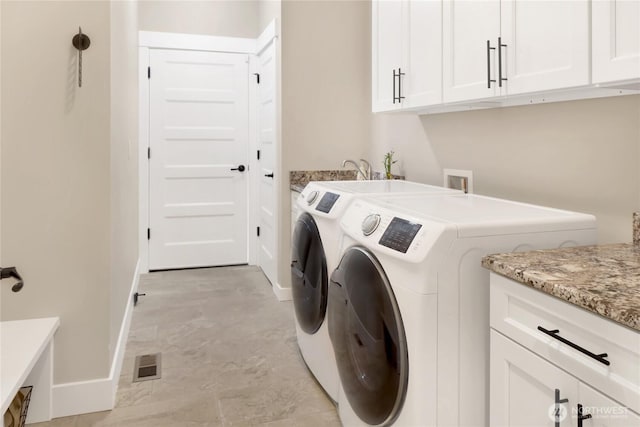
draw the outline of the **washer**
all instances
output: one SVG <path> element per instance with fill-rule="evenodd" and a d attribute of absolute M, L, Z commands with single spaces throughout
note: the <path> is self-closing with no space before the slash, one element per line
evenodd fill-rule
<path fill-rule="evenodd" d="M 301 214 L 297 218 L 292 238 L 292 256 L 291 260 L 292 282 L 292 291 L 295 313 L 298 344 L 305 363 L 329 396 L 335 401 L 338 397 L 339 382 L 336 364 L 327 328 L 326 317 L 329 273 L 337 266 L 342 236 L 342 231 L 339 225 L 340 218 L 351 202 L 357 198 L 366 195 L 374 197 L 406 194 L 460 194 L 460 191 L 406 181 L 330 181 L 328 182 L 312 182 L 308 184 L 297 199 Z"/>
<path fill-rule="evenodd" d="M 340 419 L 344 425 L 452 426 L 488 426 L 489 306 L 489 272 L 481 267 L 481 258 L 490 253 L 593 244 L 596 240 L 596 225 L 594 216 L 473 195 L 435 195 L 428 197 L 398 197 L 354 200 L 340 220 L 345 234 L 340 264 L 330 277 L 328 323 L 341 383 L 338 401 Z"/>

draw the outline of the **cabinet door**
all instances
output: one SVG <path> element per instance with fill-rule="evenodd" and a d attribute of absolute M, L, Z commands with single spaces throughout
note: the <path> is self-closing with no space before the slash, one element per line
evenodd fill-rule
<path fill-rule="evenodd" d="M 491 330 L 490 388 L 490 425 L 518 427 L 522 426 L 541 427 L 555 427 L 555 389 L 559 390 L 561 398 L 569 401 L 558 405 L 560 426 L 572 426 L 571 417 L 568 416 L 570 407 L 576 405 L 578 381 L 574 378 L 538 356 L 492 329 Z"/>
<path fill-rule="evenodd" d="M 623 406 L 583 383 L 579 383 L 578 398 L 578 403 L 582 405 L 582 411 L 583 415 L 591 414 L 591 418 L 583 420 L 582 426 L 587 427 L 640 427 L 640 416 L 632 412 Z M 577 405 L 571 405 L 571 415 L 576 421 L 573 425 L 577 425 Z"/>
<path fill-rule="evenodd" d="M 640 2 L 636 0 L 599 0 L 592 2 L 592 71 L 593 83 L 601 83 L 629 79 L 640 79 Z"/>
<path fill-rule="evenodd" d="M 490 50 L 488 55 L 487 40 L 491 42 L 491 47 L 495 47 L 500 31 L 500 1 L 492 0 L 448 0 L 443 3 L 443 94 L 444 102 L 452 102 L 491 97 L 499 94 L 496 83 L 488 83 L 489 78 L 496 80 L 496 50 Z"/>
<path fill-rule="evenodd" d="M 402 67 L 402 32 L 403 6 L 401 0 L 373 0 L 372 6 L 372 112 L 388 111 L 400 108 L 400 103 L 394 100 L 394 96 L 397 96 L 398 82 L 393 73 Z"/>
<path fill-rule="evenodd" d="M 583 0 L 544 0 L 540 1 L 522 0 L 503 0 L 501 6 L 501 33 L 502 43 L 507 45 L 501 48 L 502 64 L 502 73 L 508 80 L 501 84 L 507 88 L 508 95 L 580 86 L 589 84 L 590 32 L 589 12 L 590 2 Z"/>
<path fill-rule="evenodd" d="M 408 42 L 406 52 L 407 59 L 405 62 L 408 66 L 406 75 L 404 76 L 402 93 L 406 98 L 403 102 L 403 107 L 412 108 L 442 103 L 442 2 L 438 0 L 409 0 L 405 2 L 406 8 L 407 34 L 406 38 Z"/>

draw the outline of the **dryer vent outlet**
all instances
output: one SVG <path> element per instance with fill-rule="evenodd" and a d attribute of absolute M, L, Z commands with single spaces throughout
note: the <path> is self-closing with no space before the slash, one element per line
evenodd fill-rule
<path fill-rule="evenodd" d="M 443 173 L 444 177 L 444 181 L 443 186 L 449 188 L 460 190 L 466 193 L 473 193 L 473 175 L 472 171 L 468 170 L 448 169 L 444 169 Z"/>

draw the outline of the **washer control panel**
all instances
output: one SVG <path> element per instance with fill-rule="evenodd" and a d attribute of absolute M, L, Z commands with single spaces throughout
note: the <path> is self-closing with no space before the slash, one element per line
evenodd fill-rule
<path fill-rule="evenodd" d="M 329 213 L 336 202 L 340 196 L 337 194 L 329 192 L 326 192 L 318 203 L 315 209 L 320 212 Z"/>
<path fill-rule="evenodd" d="M 406 253 L 422 226 L 421 224 L 409 221 L 405 219 L 397 217 L 393 217 L 379 241 L 379 244 L 402 253 Z"/>

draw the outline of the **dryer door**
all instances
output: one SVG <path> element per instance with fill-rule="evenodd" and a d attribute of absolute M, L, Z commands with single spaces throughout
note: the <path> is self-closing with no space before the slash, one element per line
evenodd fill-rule
<path fill-rule="evenodd" d="M 309 334 L 315 333 L 320 327 L 325 318 L 328 292 L 328 277 L 325 253 L 317 226 L 312 216 L 304 212 L 297 220 L 292 241 L 292 259 L 291 263 L 292 281 L 292 295 L 297 321 L 302 330 Z"/>
<path fill-rule="evenodd" d="M 329 331 L 344 392 L 353 410 L 362 420 L 371 425 L 379 425 L 391 423 L 398 414 L 404 401 L 408 379 L 408 360 L 405 334 L 398 306 L 386 274 L 373 254 L 361 247 L 351 247 L 344 255 L 338 267 L 331 276 L 329 295 Z"/>

